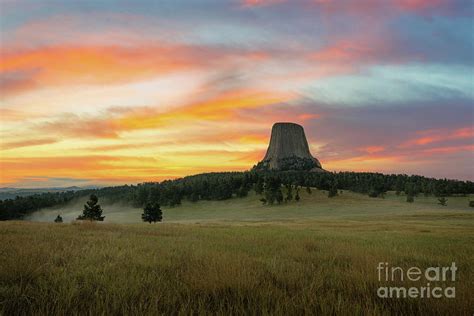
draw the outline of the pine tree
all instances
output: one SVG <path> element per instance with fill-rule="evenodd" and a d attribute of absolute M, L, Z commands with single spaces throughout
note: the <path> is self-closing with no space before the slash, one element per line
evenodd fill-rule
<path fill-rule="evenodd" d="M 53 221 L 56 223 L 62 223 L 63 221 L 62 217 L 59 215 L 57 215 L 56 219 Z"/>
<path fill-rule="evenodd" d="M 338 195 L 337 183 L 335 180 L 332 185 L 331 186 L 331 187 L 328 192 L 328 197 L 331 198 Z"/>
<path fill-rule="evenodd" d="M 276 192 L 276 193 L 275 197 L 278 204 L 281 204 L 282 203 L 284 199 L 283 194 L 281 190 L 282 189 L 278 189 Z"/>
<path fill-rule="evenodd" d="M 162 220 L 162 211 L 159 204 L 155 203 L 147 203 L 144 209 L 144 211 L 141 217 L 144 222 L 149 222 L 150 224 L 153 222 L 161 222 Z"/>
<path fill-rule="evenodd" d="M 254 189 L 257 195 L 258 193 L 259 195 L 263 193 L 264 189 L 264 182 L 262 178 L 260 176 L 254 186 Z"/>
<path fill-rule="evenodd" d="M 194 193 L 193 191 L 190 197 L 190 199 L 192 202 L 196 202 L 199 201 L 199 195 L 198 193 L 194 191 Z"/>
<path fill-rule="evenodd" d="M 243 185 L 238 189 L 237 194 L 237 196 L 240 197 L 246 197 L 248 194 L 248 190 L 246 186 L 244 185 Z"/>
<path fill-rule="evenodd" d="M 281 191 L 281 179 L 278 177 L 274 177 L 270 176 L 265 179 L 265 184 L 264 188 L 265 198 L 268 204 L 273 205 L 276 200 L 280 204 L 283 200 L 283 195 Z"/>
<path fill-rule="evenodd" d="M 447 200 L 445 197 L 442 197 L 438 199 L 438 204 L 443 205 L 441 206 L 446 206 Z"/>
<path fill-rule="evenodd" d="M 293 200 L 293 188 L 291 184 L 287 184 L 285 185 L 287 190 L 287 195 L 285 199 L 286 202 L 289 202 Z"/>
<path fill-rule="evenodd" d="M 92 194 L 89 199 L 84 206 L 83 214 L 78 217 L 77 220 L 84 220 L 99 221 L 103 221 L 105 217 L 106 216 L 101 216 L 103 211 L 101 207 L 98 203 L 98 198 L 96 195 Z"/>

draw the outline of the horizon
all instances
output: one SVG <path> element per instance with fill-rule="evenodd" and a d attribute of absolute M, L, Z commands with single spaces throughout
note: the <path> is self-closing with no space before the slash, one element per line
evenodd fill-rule
<path fill-rule="evenodd" d="M 22 0 L 0 3 L 0 187 L 24 189 L 78 186 L 111 186 L 173 179 L 201 173 L 248 170 L 265 156 L 273 123 L 283 120 L 303 125 L 311 152 L 328 171 L 376 172 L 474 181 L 474 113 L 472 7 L 471 1 L 392 0 L 384 2 L 365 0 L 359 2 L 320 0 L 290 2 L 283 0 L 201 1 L 192 6 L 168 1 L 157 3 L 150 1 L 80 1 L 72 3 L 52 0 L 43 2 Z"/>

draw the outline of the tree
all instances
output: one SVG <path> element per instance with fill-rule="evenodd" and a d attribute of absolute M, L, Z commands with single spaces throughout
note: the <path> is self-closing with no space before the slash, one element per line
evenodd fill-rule
<path fill-rule="evenodd" d="M 278 177 L 272 176 L 265 178 L 265 184 L 264 188 L 265 198 L 268 204 L 273 205 L 276 200 L 280 204 L 283 200 L 283 195 L 281 191 L 281 179 L 277 176 Z"/>
<path fill-rule="evenodd" d="M 286 202 L 291 202 L 289 201 L 293 200 L 293 188 L 291 184 L 286 184 L 285 186 L 287 190 L 287 195 L 285 199 Z"/>
<path fill-rule="evenodd" d="M 308 187 L 307 185 L 306 190 L 308 194 L 312 194 L 312 191 L 309 185 Z"/>
<path fill-rule="evenodd" d="M 442 197 L 438 199 L 438 204 L 443 205 L 441 206 L 446 206 L 447 204 L 446 205 L 447 199 L 444 197 Z"/>
<path fill-rule="evenodd" d="M 193 191 L 190 197 L 190 199 L 192 202 L 196 202 L 199 201 L 199 193 L 198 193 L 194 191 L 194 193 Z"/>
<path fill-rule="evenodd" d="M 264 189 L 264 182 L 262 178 L 260 176 L 254 186 L 254 189 L 257 195 L 258 193 L 259 195 L 263 193 Z"/>
<path fill-rule="evenodd" d="M 248 188 L 244 185 L 243 185 L 238 189 L 237 194 L 237 196 L 240 197 L 246 197 L 248 194 Z"/>
<path fill-rule="evenodd" d="M 56 223 L 62 223 L 63 221 L 62 217 L 59 215 L 57 215 L 56 219 L 53 221 Z"/>
<path fill-rule="evenodd" d="M 415 193 L 414 184 L 410 182 L 407 182 L 405 185 L 404 192 L 406 193 L 407 197 L 407 202 L 411 202 L 410 203 L 414 201 L 414 196 L 416 195 Z M 410 200 L 412 201 L 409 201 Z"/>
<path fill-rule="evenodd" d="M 141 217 L 144 222 L 149 222 L 150 224 L 153 222 L 161 222 L 162 220 L 162 211 L 159 204 L 155 203 L 147 203 L 144 209 L 144 211 Z"/>
<path fill-rule="evenodd" d="M 331 198 L 338 195 L 337 183 L 338 182 L 334 181 L 331 186 L 331 187 L 328 192 L 328 197 Z"/>
<path fill-rule="evenodd" d="M 298 202 L 300 201 L 299 188 L 297 188 L 296 191 L 295 197 L 295 201 Z"/>
<path fill-rule="evenodd" d="M 281 204 L 282 203 L 284 199 L 283 194 L 281 190 L 282 189 L 278 189 L 276 192 L 276 193 L 275 197 L 278 204 Z"/>
<path fill-rule="evenodd" d="M 403 179 L 400 177 L 398 177 L 396 182 L 395 184 L 395 188 L 394 188 L 396 192 L 396 195 L 400 195 L 401 191 L 405 190 L 403 189 L 405 188 Z"/>
<path fill-rule="evenodd" d="M 101 216 L 103 211 L 101 207 L 98 203 L 98 198 L 95 194 L 91 194 L 89 198 L 89 199 L 84 206 L 83 214 L 78 217 L 77 220 L 103 221 L 105 217 L 106 216 Z"/>

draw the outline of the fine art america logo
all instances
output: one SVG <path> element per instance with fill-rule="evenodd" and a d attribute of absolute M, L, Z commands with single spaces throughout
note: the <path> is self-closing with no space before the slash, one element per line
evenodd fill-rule
<path fill-rule="evenodd" d="M 377 295 L 381 298 L 440 298 L 444 297 L 449 298 L 455 298 L 455 288 L 453 284 L 456 279 L 456 274 L 457 268 L 454 261 L 450 266 L 421 268 L 415 266 L 406 268 L 391 266 L 386 262 L 379 262 L 377 269 L 379 282 L 389 283 L 392 282 L 397 284 L 411 282 L 421 282 L 422 286 L 382 286 L 377 289 Z"/>

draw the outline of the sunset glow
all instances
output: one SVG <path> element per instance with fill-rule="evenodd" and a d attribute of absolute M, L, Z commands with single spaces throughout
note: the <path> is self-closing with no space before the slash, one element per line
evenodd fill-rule
<path fill-rule="evenodd" d="M 352 1 L 311 0 L 303 1 L 266 0 L 226 1 L 33 1 L 0 1 L 0 187 L 40 187 L 117 184 L 156 181 L 204 172 L 248 170 L 264 156 L 273 122 L 290 121 L 304 125 L 313 155 L 319 159 L 325 169 L 418 174 L 431 176 L 474 180 L 474 84 L 473 80 L 474 60 L 472 28 L 473 8 L 471 1 L 372 0 Z"/>

